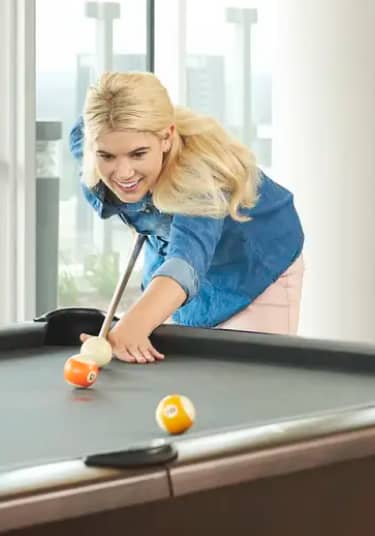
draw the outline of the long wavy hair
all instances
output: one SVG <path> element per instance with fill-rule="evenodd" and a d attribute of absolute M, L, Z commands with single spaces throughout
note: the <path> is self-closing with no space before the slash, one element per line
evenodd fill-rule
<path fill-rule="evenodd" d="M 132 130 L 142 132 L 148 132 L 160 137 L 162 131 L 172 124 L 176 126 L 173 136 L 170 150 L 165 154 L 161 172 L 152 192 L 154 205 L 163 213 L 205 216 L 221 218 L 229 214 L 233 219 L 241 221 L 250 219 L 239 212 L 240 208 L 253 208 L 257 199 L 258 174 L 253 154 L 247 147 L 231 137 L 217 121 L 210 117 L 199 115 L 186 108 L 174 107 L 166 90 L 154 74 L 148 73 L 103 73 L 96 86 L 90 87 L 87 93 L 84 109 L 84 136 L 83 179 L 89 187 L 93 187 L 101 180 L 97 170 L 94 148 L 95 140 L 103 134 L 115 130 Z"/>

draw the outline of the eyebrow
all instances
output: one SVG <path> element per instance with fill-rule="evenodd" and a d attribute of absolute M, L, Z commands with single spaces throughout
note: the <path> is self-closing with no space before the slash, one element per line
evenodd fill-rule
<path fill-rule="evenodd" d="M 132 155 L 142 151 L 146 151 L 150 149 L 150 146 L 142 146 L 130 151 L 129 151 L 128 155 Z M 98 149 L 96 152 L 96 154 L 104 154 L 110 156 L 116 156 L 111 153 L 107 151 L 102 149 Z"/>

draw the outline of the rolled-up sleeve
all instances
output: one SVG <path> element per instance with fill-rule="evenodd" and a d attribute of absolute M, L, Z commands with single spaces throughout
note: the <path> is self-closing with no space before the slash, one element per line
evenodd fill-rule
<path fill-rule="evenodd" d="M 223 219 L 179 215 L 175 215 L 172 222 L 166 258 L 164 262 L 153 275 L 153 278 L 160 276 L 166 276 L 172 278 L 183 288 L 187 295 L 187 299 L 185 303 L 189 302 L 199 291 L 201 282 L 206 275 L 211 265 L 217 245 L 221 237 L 223 226 Z"/>
<path fill-rule="evenodd" d="M 70 133 L 69 142 L 70 151 L 74 158 L 80 161 L 83 156 L 83 150 L 84 128 L 83 119 L 84 118 L 80 117 L 72 129 Z"/>

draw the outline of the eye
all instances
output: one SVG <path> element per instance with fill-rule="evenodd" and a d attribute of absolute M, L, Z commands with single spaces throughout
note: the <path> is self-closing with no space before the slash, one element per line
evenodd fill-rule
<path fill-rule="evenodd" d="M 103 153 L 104 154 L 98 154 L 99 158 L 105 161 L 109 161 L 113 159 L 114 157 L 111 155 Z"/>
<path fill-rule="evenodd" d="M 143 157 L 143 156 L 147 154 L 146 151 L 142 151 L 140 152 L 135 153 L 131 156 L 133 156 L 133 158 L 139 158 L 139 159 Z"/>

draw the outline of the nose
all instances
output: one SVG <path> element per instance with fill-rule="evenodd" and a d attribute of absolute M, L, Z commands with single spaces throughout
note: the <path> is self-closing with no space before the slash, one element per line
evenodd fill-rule
<path fill-rule="evenodd" d="M 114 177 L 121 180 L 126 180 L 130 178 L 134 175 L 134 170 L 130 164 L 129 160 L 127 159 L 121 159 L 117 164 L 117 166 L 115 170 Z"/>

